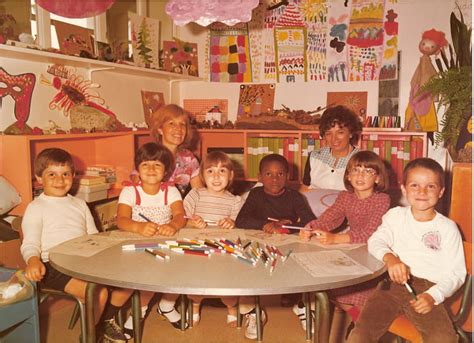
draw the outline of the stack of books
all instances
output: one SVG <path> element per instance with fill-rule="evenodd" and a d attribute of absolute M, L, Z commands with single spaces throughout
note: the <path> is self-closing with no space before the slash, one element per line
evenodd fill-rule
<path fill-rule="evenodd" d="M 102 200 L 107 198 L 107 190 L 110 188 L 111 184 L 106 182 L 106 178 L 104 176 L 82 175 L 78 175 L 75 180 L 75 188 L 76 192 L 75 196 L 84 200 L 87 202 L 92 202 Z"/>
<path fill-rule="evenodd" d="M 84 172 L 84 175 L 91 176 L 101 176 L 105 177 L 106 182 L 109 183 L 115 183 L 117 179 L 116 176 L 115 167 L 108 165 L 91 165 L 93 166 L 88 166 Z"/>

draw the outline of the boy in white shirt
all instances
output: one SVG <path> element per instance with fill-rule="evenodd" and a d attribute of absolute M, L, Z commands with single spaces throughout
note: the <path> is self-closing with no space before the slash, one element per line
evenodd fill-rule
<path fill-rule="evenodd" d="M 410 206 L 393 208 L 384 215 L 382 223 L 377 230 L 368 240 L 368 249 L 371 254 L 386 264 L 391 282 L 387 280 L 381 283 L 373 295 L 368 299 L 350 336 L 348 342 L 376 342 L 387 330 L 394 319 L 403 314 L 412 322 L 421 334 L 424 342 L 454 343 L 458 341 L 451 320 L 442 302 L 462 286 L 466 276 L 466 269 L 461 236 L 455 223 L 435 210 L 438 200 L 442 197 L 444 190 L 444 173 L 441 166 L 434 160 L 427 158 L 419 158 L 410 162 L 404 169 L 402 191 Z"/>

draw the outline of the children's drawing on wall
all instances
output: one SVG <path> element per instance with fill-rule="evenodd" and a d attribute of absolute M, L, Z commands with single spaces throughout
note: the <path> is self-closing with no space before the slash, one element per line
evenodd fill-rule
<path fill-rule="evenodd" d="M 378 112 L 379 116 L 399 116 L 399 78 L 397 72 L 397 77 L 394 79 L 389 79 L 385 80 L 381 79 L 379 81 Z M 397 70 L 399 69 L 400 61 L 400 52 L 398 52 L 398 62 L 395 68 Z"/>
<path fill-rule="evenodd" d="M 275 7 L 277 5 L 271 6 L 270 7 L 270 3 L 265 12 L 263 31 L 264 61 L 264 80 L 268 82 L 277 82 L 277 75 L 275 53 L 275 45 L 274 28 L 276 23 L 278 19 L 284 11 L 285 6 L 281 6 Z"/>
<path fill-rule="evenodd" d="M 275 49 L 277 69 L 277 81 L 281 81 L 289 83 L 299 81 L 306 81 L 307 72 L 306 69 L 306 27 L 297 6 L 293 3 L 286 6 L 285 10 L 276 22 L 274 30 L 275 40 L 276 44 Z"/>
<path fill-rule="evenodd" d="M 163 67 L 166 71 L 198 77 L 198 55 L 197 44 L 195 43 L 186 42 L 176 39 L 172 41 L 163 41 Z"/>
<path fill-rule="evenodd" d="M 231 27 L 226 26 L 220 23 L 215 23 L 210 25 L 210 81 L 219 82 L 252 82 L 252 75 L 249 50 L 249 39 L 247 25 L 243 23 L 235 25 Z"/>
<path fill-rule="evenodd" d="M 3 87 L 0 87 L 0 112 L 4 112 L 2 108 L 2 104 L 3 98 L 10 97 L 14 100 L 14 114 L 16 121 L 5 129 L 4 134 L 29 134 L 32 130 L 26 123 L 30 114 L 31 100 L 36 81 L 36 77 L 34 73 L 27 73 L 16 75 L 12 75 L 0 66 L 0 83 Z"/>
<path fill-rule="evenodd" d="M 201 123 L 205 121 L 209 121 L 212 123 L 217 120 L 220 124 L 224 124 L 227 122 L 228 114 L 228 99 L 183 99 L 183 106 L 185 110 L 192 114 L 196 121 Z M 216 108 L 219 111 L 215 111 Z"/>
<path fill-rule="evenodd" d="M 328 29 L 328 45 L 326 57 L 327 61 L 327 78 L 328 82 L 345 82 L 348 78 L 347 53 L 347 40 L 349 21 L 349 9 L 341 2 L 332 2 L 329 10 Z"/>
<path fill-rule="evenodd" d="M 58 21 L 56 21 L 55 26 L 59 45 L 62 52 L 68 55 L 73 55 L 90 58 L 94 56 L 94 45 L 93 30 L 70 24 Z"/>
<path fill-rule="evenodd" d="M 141 95 L 145 121 L 149 128 L 151 126 L 150 119 L 150 115 L 156 111 L 160 108 L 165 105 L 164 96 L 162 92 L 158 92 L 152 91 L 141 90 Z"/>
<path fill-rule="evenodd" d="M 255 84 L 251 85 L 240 85 L 240 92 L 238 110 L 238 116 L 251 116 L 256 117 L 263 113 L 272 113 L 273 111 L 275 91 L 275 84 Z"/>
<path fill-rule="evenodd" d="M 263 1 L 260 1 L 259 5 L 253 9 L 252 14 L 252 18 L 248 25 L 249 41 L 253 43 L 250 46 L 250 52 L 251 70 L 255 72 L 253 72 L 253 82 L 261 82 L 261 72 L 264 61 L 264 45 L 263 36 L 264 30 L 261 29 L 264 27 L 264 21 L 266 9 L 266 6 Z"/>
<path fill-rule="evenodd" d="M 358 81 L 377 80 L 382 63 L 384 34 L 383 24 L 384 6 L 384 0 L 367 0 L 363 1 L 352 1 L 351 13 L 347 43 L 349 46 L 349 81 Z"/>
<path fill-rule="evenodd" d="M 367 92 L 327 92 L 327 107 L 342 105 L 350 109 L 363 118 L 365 118 L 367 110 Z"/>
<path fill-rule="evenodd" d="M 128 13 L 130 24 L 130 29 L 133 57 L 133 59 L 136 66 L 157 69 L 159 68 L 159 37 L 160 22 L 156 19 L 138 15 L 134 13 L 130 12 Z"/>
<path fill-rule="evenodd" d="M 397 59 L 398 41 L 398 24 L 397 19 L 398 15 L 395 11 L 394 6 L 395 4 L 391 3 L 391 8 L 389 9 L 385 8 L 386 12 L 384 24 L 384 32 L 385 30 L 384 40 L 383 63 L 380 72 L 379 79 L 384 80 L 397 79 L 398 67 Z"/>
<path fill-rule="evenodd" d="M 405 114 L 405 129 L 412 131 L 418 131 L 433 132 L 438 130 L 438 125 L 436 111 L 434 104 L 434 99 L 431 93 L 425 92 L 418 94 L 420 87 L 433 77 L 437 73 L 432 64 L 430 56 L 439 54 L 442 49 L 447 46 L 448 43 L 443 32 L 432 29 L 423 33 L 421 42 L 419 44 L 418 49 L 423 54 L 413 75 L 410 83 L 411 87 L 410 91 L 409 102 Z"/>

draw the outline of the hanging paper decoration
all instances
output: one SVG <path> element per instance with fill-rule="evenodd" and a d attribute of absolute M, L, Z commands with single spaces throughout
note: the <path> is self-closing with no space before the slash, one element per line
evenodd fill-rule
<path fill-rule="evenodd" d="M 93 17 L 98 15 L 106 11 L 114 4 L 115 0 L 88 0 L 84 1 L 72 0 L 36 0 L 37 4 L 46 10 L 50 12 L 63 17 L 72 18 L 84 18 Z"/>
<path fill-rule="evenodd" d="M 281 6 L 271 9 L 267 9 L 266 14 L 264 20 L 263 37 L 264 51 L 264 77 L 265 81 L 277 81 L 277 76 L 275 50 L 276 45 L 275 43 L 274 28 L 276 23 L 278 19 L 283 13 L 285 9 L 285 6 Z"/>
<path fill-rule="evenodd" d="M 142 16 L 129 12 L 130 30 L 134 64 L 137 66 L 155 69 L 159 69 L 159 32 L 160 22 L 156 19 Z"/>
<path fill-rule="evenodd" d="M 380 70 L 379 80 L 397 79 L 397 74 L 398 70 L 397 65 L 398 37 L 398 24 L 397 19 L 398 15 L 395 10 L 395 3 L 391 3 L 389 6 L 387 3 L 385 10 L 384 33 L 384 43 L 383 60 L 383 64 Z"/>
<path fill-rule="evenodd" d="M 238 23 L 250 21 L 252 16 L 252 10 L 259 4 L 259 0 L 237 0 L 233 1 L 223 0 L 169 0 L 165 8 L 166 13 L 172 17 L 175 24 L 179 26 L 183 26 L 190 22 L 195 22 L 203 26 L 207 26 L 215 22 L 220 22 L 232 26 Z"/>
<path fill-rule="evenodd" d="M 194 76 L 198 77 L 198 57 L 197 44 L 181 41 L 176 39 L 173 41 L 163 41 L 163 67 L 165 71 Z"/>
<path fill-rule="evenodd" d="M 332 2 L 329 12 L 327 39 L 327 52 L 326 56 L 327 72 L 327 78 L 328 82 L 344 82 L 348 80 L 347 47 L 347 41 L 349 22 L 349 8 L 342 2 Z"/>
<path fill-rule="evenodd" d="M 261 82 L 261 72 L 263 67 L 264 59 L 264 44 L 263 38 L 264 30 L 261 29 L 264 27 L 265 10 L 266 8 L 261 0 L 259 4 L 253 11 L 252 20 L 248 23 L 249 39 L 252 44 L 250 44 L 250 57 L 252 74 L 253 78 L 253 82 Z"/>
<path fill-rule="evenodd" d="M 3 85 L 0 89 L 0 107 L 1 109 L 2 98 L 9 96 L 15 101 L 14 114 L 17 121 L 8 127 L 4 132 L 9 133 L 9 132 L 18 134 L 31 132 L 31 128 L 26 125 L 30 112 L 32 94 L 35 85 L 36 77 L 34 73 L 28 73 L 16 75 L 11 75 L 0 66 L 0 83 Z"/>

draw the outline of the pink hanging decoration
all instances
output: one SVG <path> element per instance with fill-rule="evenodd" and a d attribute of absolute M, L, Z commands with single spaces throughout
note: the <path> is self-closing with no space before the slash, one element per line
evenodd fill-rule
<path fill-rule="evenodd" d="M 37 4 L 46 10 L 50 12 L 63 17 L 72 18 L 86 18 L 95 16 L 100 14 L 104 12 L 112 6 L 115 0 L 44 0 L 36 0 Z"/>
<path fill-rule="evenodd" d="M 175 24 L 181 26 L 191 22 L 195 22 L 203 26 L 207 26 L 214 22 L 220 22 L 231 26 L 241 22 L 247 22 L 251 20 L 252 14 L 252 10 L 259 4 L 259 0 L 216 0 L 212 1 L 206 0 L 170 0 L 166 5 L 165 12 L 172 17 Z"/>

